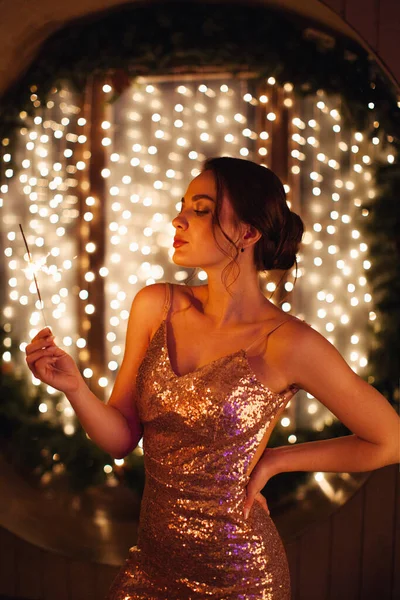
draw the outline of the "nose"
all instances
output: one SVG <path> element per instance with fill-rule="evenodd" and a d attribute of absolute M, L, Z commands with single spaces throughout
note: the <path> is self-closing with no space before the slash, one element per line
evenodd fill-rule
<path fill-rule="evenodd" d="M 172 225 L 177 229 L 178 227 L 182 229 L 184 229 L 188 226 L 187 225 L 185 221 L 182 217 L 181 215 L 176 215 L 172 221 Z"/>

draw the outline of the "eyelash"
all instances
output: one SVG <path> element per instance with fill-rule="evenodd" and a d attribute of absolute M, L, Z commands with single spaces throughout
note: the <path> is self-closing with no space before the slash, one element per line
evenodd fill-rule
<path fill-rule="evenodd" d="M 194 210 L 195 213 L 198 214 L 202 215 L 207 214 L 211 211 L 204 211 Z M 181 214 L 182 210 L 179 213 L 178 211 L 178 215 Z"/>

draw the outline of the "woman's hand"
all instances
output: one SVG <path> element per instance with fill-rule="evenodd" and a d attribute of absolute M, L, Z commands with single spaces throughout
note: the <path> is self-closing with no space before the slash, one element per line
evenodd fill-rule
<path fill-rule="evenodd" d="M 254 501 L 255 500 L 259 502 L 269 515 L 270 513 L 265 497 L 260 493 L 267 483 L 277 472 L 273 465 L 272 454 L 272 448 L 266 448 L 264 452 L 251 472 L 249 481 L 246 487 L 246 499 L 243 507 L 245 520 L 247 519 Z"/>
<path fill-rule="evenodd" d="M 26 361 L 34 376 L 43 382 L 67 394 L 76 391 L 82 379 L 81 374 L 74 360 L 64 351 L 54 343 L 54 338 L 49 328 L 45 328 L 38 332 L 38 333 L 25 348 L 26 356 Z"/>

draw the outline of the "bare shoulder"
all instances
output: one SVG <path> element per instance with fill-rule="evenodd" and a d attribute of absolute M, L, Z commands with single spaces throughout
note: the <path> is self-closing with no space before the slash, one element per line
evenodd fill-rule
<path fill-rule="evenodd" d="M 313 329 L 310 325 L 301 319 L 293 315 L 288 315 L 278 308 L 275 316 L 277 324 L 281 324 L 279 328 L 271 334 L 273 341 L 275 351 L 284 364 L 288 364 L 293 358 L 293 356 L 297 351 L 300 341 L 306 346 L 311 343 L 315 335 L 320 336 L 317 331 Z"/>
<path fill-rule="evenodd" d="M 258 316 L 258 321 L 260 326 L 266 325 L 268 330 L 274 325 L 279 326 L 276 331 L 276 334 L 272 333 L 275 339 L 279 338 L 286 340 L 292 340 L 292 338 L 301 332 L 306 333 L 310 326 L 301 319 L 284 311 L 269 300 L 266 300 L 265 304 L 265 308 Z"/>
<path fill-rule="evenodd" d="M 167 297 L 167 286 L 169 285 L 171 289 L 172 312 L 178 312 L 190 307 L 190 305 L 197 305 L 202 302 L 196 287 L 207 287 L 205 286 L 187 286 L 183 284 L 163 282 L 159 282 L 145 286 L 139 290 L 134 299 L 134 303 L 139 311 L 143 314 L 143 318 L 147 325 L 151 338 L 159 326 L 163 317 L 163 311 Z"/>
<path fill-rule="evenodd" d="M 155 283 L 142 287 L 136 294 L 133 299 L 130 310 L 127 328 L 124 361 L 127 356 L 129 362 L 135 362 L 137 357 L 140 357 L 146 349 L 153 335 L 161 323 L 166 295 L 166 283 Z"/>
<path fill-rule="evenodd" d="M 320 333 L 304 320 L 301 319 L 293 315 L 288 316 L 288 320 L 285 324 L 286 333 L 290 337 L 291 341 L 300 342 L 304 344 L 323 342 L 331 345 L 329 341 Z"/>
<path fill-rule="evenodd" d="M 301 343 L 305 345 L 312 343 L 318 338 L 323 338 L 328 343 L 326 339 L 309 324 L 301 319 L 293 315 L 288 315 L 283 313 L 281 319 L 277 316 L 277 321 L 283 321 L 282 325 L 279 329 L 280 334 L 278 337 L 283 341 L 282 348 L 285 348 L 288 353 L 295 352 L 299 345 Z"/>
<path fill-rule="evenodd" d="M 290 374 L 291 379 L 303 389 L 310 390 L 310 382 L 316 382 L 316 372 L 321 373 L 327 370 L 339 372 L 348 377 L 347 381 L 352 379 L 355 374 L 337 349 L 328 339 L 309 324 L 295 317 L 283 325 L 284 335 L 276 342 L 276 346 L 279 350 L 280 357 Z"/>
<path fill-rule="evenodd" d="M 166 293 L 166 289 L 167 283 L 165 282 L 161 282 L 157 283 L 146 285 L 139 290 L 136 295 L 135 298 L 146 300 L 152 304 L 152 306 L 154 302 L 156 305 L 159 303 L 160 299 L 164 299 Z"/>
<path fill-rule="evenodd" d="M 140 289 L 135 296 L 134 302 L 139 303 L 151 310 L 157 312 L 163 305 L 166 294 L 166 289 L 167 283 L 161 282 L 147 285 Z"/>
<path fill-rule="evenodd" d="M 132 307 L 140 316 L 147 325 L 150 336 L 159 325 L 162 318 L 164 304 L 165 302 L 168 284 L 165 282 L 158 282 L 142 287 L 137 293 L 134 298 Z"/>

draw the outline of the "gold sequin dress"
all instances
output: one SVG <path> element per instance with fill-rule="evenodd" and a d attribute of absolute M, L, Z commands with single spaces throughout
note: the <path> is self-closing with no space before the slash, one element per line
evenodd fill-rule
<path fill-rule="evenodd" d="M 292 385 L 280 393 L 273 392 L 256 378 L 247 359 L 247 349 L 242 349 L 217 359 L 187 374 L 179 376 L 174 372 L 169 359 L 167 340 L 167 320 L 170 304 L 170 284 L 168 284 L 164 318 L 152 339 L 137 374 L 138 410 L 144 429 L 143 438 L 145 485 L 141 506 L 137 544 L 129 549 L 129 555 L 112 584 L 106 600 L 197 600 L 211 598 L 215 600 L 290 600 L 290 579 L 287 558 L 280 536 L 271 518 L 259 502 L 255 501 L 246 521 L 242 515 L 248 480 L 247 470 L 274 417 L 299 389 Z M 285 319 L 272 328 L 264 337 L 289 319 Z"/>

